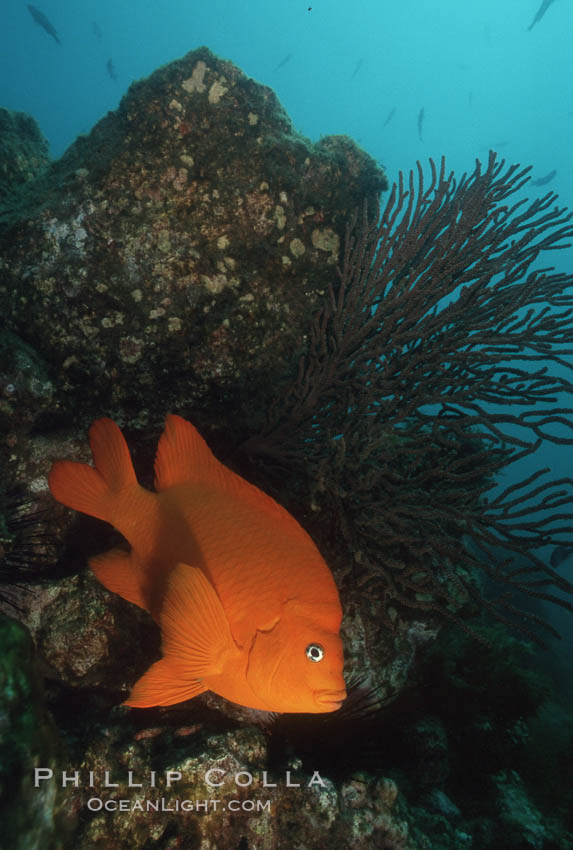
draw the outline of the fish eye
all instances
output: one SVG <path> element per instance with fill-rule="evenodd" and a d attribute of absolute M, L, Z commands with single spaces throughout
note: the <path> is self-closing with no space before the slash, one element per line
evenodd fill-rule
<path fill-rule="evenodd" d="M 318 662 L 322 660 L 324 656 L 324 649 L 320 644 L 316 643 L 311 643 L 306 647 L 305 652 L 308 659 L 314 662 Z"/>

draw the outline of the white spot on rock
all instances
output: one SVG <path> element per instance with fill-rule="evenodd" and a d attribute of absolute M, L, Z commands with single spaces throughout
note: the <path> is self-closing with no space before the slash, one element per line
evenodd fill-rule
<path fill-rule="evenodd" d="M 189 93 L 199 92 L 200 93 L 204 92 L 206 88 L 204 81 L 204 77 L 207 69 L 206 63 L 201 60 L 198 61 L 193 70 L 191 77 L 183 81 L 182 88 Z"/>

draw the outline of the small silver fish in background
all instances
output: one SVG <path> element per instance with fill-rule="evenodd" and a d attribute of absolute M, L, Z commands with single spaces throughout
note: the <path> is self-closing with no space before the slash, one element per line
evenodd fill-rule
<path fill-rule="evenodd" d="M 383 128 L 387 126 L 394 116 L 396 112 L 396 107 L 393 107 L 388 114 L 387 118 L 382 126 Z"/>
<path fill-rule="evenodd" d="M 543 186 L 547 184 L 554 179 L 557 173 L 555 169 L 543 177 L 536 180 L 531 181 L 531 186 Z"/>
<path fill-rule="evenodd" d="M 280 69 L 290 61 L 292 57 L 292 53 L 289 53 L 277 64 L 273 70 L 276 71 Z"/>
<path fill-rule="evenodd" d="M 102 40 L 102 31 L 97 22 L 93 20 L 92 25 L 92 31 L 95 37 L 100 41 Z"/>
<path fill-rule="evenodd" d="M 573 556 L 573 546 L 560 545 L 555 547 L 550 558 L 550 563 L 553 568 L 556 569 L 565 561 Z"/>
<path fill-rule="evenodd" d="M 107 60 L 106 67 L 108 74 L 112 80 L 117 81 L 117 76 L 113 62 L 111 58 Z"/>
<path fill-rule="evenodd" d="M 528 28 L 528 32 L 541 20 L 554 0 L 542 0 L 541 6 L 539 8 L 532 22 Z"/>
<path fill-rule="evenodd" d="M 489 145 L 481 147 L 479 151 L 485 151 L 487 152 L 492 151 L 496 151 L 501 148 L 506 147 L 508 143 L 506 140 L 502 140 L 495 143 L 490 143 Z"/>
<path fill-rule="evenodd" d="M 351 79 L 355 79 L 353 78 L 357 75 L 361 68 L 363 64 L 363 60 L 361 57 L 357 62 L 353 72 L 350 78 Z"/>
<path fill-rule="evenodd" d="M 27 4 L 27 7 L 35 22 L 49 34 L 60 46 L 61 43 L 56 30 L 44 13 L 31 4 Z"/>
<path fill-rule="evenodd" d="M 418 133 L 420 141 L 423 141 L 422 131 L 423 127 L 424 117 L 424 110 L 423 106 L 420 110 L 418 117 L 417 125 L 418 129 Z"/>

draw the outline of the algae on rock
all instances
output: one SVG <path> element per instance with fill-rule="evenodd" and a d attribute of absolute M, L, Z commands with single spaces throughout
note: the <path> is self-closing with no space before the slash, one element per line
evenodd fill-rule
<path fill-rule="evenodd" d="M 44 707 L 41 678 L 36 666 L 32 641 L 25 627 L 10 618 L 0 615 L 0 745 L 0 844 L 11 850 L 45 850 L 53 846 L 56 835 L 61 836 L 71 824 L 71 819 L 61 810 L 62 790 L 55 784 L 42 788 L 34 786 L 34 768 L 42 768 L 55 770 L 60 763 L 61 749 L 54 723 Z"/>

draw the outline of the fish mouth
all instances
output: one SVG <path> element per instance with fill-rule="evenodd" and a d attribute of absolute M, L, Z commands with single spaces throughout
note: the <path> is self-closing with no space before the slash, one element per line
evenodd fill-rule
<path fill-rule="evenodd" d="M 341 689 L 337 690 L 322 691 L 316 694 L 316 701 L 318 705 L 326 711 L 334 711 L 340 708 L 347 695 L 346 689 Z"/>

